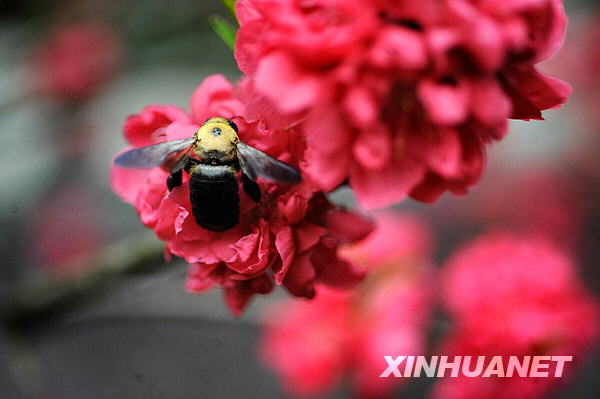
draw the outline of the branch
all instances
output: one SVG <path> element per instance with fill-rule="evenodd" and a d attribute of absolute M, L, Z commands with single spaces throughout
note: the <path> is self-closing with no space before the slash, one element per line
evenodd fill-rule
<path fill-rule="evenodd" d="M 25 327 L 62 310 L 111 280 L 125 274 L 150 270 L 158 266 L 164 265 L 164 246 L 155 236 L 147 232 L 132 235 L 72 262 L 77 265 L 70 265 L 70 270 L 82 270 L 82 272 L 72 277 L 65 278 L 49 277 L 37 277 L 31 281 L 27 281 L 15 290 L 11 298 L 0 306 L 0 318 L 7 327 Z"/>

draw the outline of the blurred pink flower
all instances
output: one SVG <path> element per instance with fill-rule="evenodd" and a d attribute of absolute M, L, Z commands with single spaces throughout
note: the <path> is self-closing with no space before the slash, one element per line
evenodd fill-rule
<path fill-rule="evenodd" d="M 591 8 L 582 13 L 574 14 L 573 20 L 566 38 L 565 44 L 558 55 L 542 65 L 543 70 L 566 77 L 574 87 L 573 106 L 569 108 L 570 115 L 569 120 L 570 126 L 568 140 L 566 144 L 569 173 L 577 173 L 577 177 L 573 180 L 580 186 L 585 188 L 587 196 L 595 202 L 598 195 L 600 176 L 600 163 L 597 155 L 600 150 L 600 98 L 600 75 L 597 71 L 600 67 L 600 51 L 598 51 L 600 40 L 600 10 Z"/>
<path fill-rule="evenodd" d="M 340 244 L 351 243 L 364 237 L 372 230 L 372 223 L 363 217 L 333 205 L 306 179 L 299 185 L 285 186 L 261 181 L 262 199 L 260 204 L 255 203 L 240 189 L 240 224 L 224 232 L 211 232 L 199 227 L 192 216 L 187 173 L 182 185 L 169 192 L 166 185 L 167 172 L 159 168 L 148 170 L 128 170 L 113 166 L 111 183 L 116 193 L 136 208 L 142 222 L 166 243 L 166 253 L 182 257 L 191 265 L 186 288 L 192 292 L 202 292 L 214 285 L 222 285 L 226 302 L 234 315 L 239 315 L 251 296 L 271 292 L 274 282 L 285 287 L 292 295 L 313 298 L 315 282 L 339 288 L 351 288 L 362 279 L 364 272 L 355 268 L 352 263 L 338 257 L 337 249 Z M 239 127 L 241 140 L 301 169 L 304 145 L 293 129 L 283 130 L 284 126 L 273 124 L 269 118 L 255 119 L 248 115 L 243 96 L 247 89 L 244 84 L 237 89 L 221 75 L 214 75 L 207 78 L 196 90 L 190 100 L 191 114 L 173 106 L 151 105 L 127 120 L 124 127 L 125 136 L 131 147 L 145 146 L 153 143 L 190 137 L 207 118 L 215 116 L 239 117 L 236 121 Z"/>
<path fill-rule="evenodd" d="M 414 213 L 393 211 L 377 211 L 372 215 L 377 228 L 358 244 L 347 246 L 342 249 L 342 255 L 354 259 L 365 269 L 374 269 L 393 265 L 394 269 L 401 262 L 406 260 L 410 261 L 428 258 L 433 250 L 433 235 L 429 226 L 420 215 Z"/>
<path fill-rule="evenodd" d="M 565 102 L 571 88 L 565 83 L 538 73 L 535 64 L 550 57 L 561 46 L 566 20 L 561 0 L 519 0 L 507 2 L 453 0 L 412 2 L 388 0 L 321 0 L 311 1 L 239 0 L 236 7 L 240 24 L 235 53 L 240 69 L 254 80 L 256 92 L 275 108 L 302 121 L 302 131 L 307 140 L 307 172 L 323 190 L 332 190 L 348 179 L 362 205 L 369 207 L 388 205 L 409 195 L 421 201 L 434 201 L 446 190 L 462 195 L 479 179 L 484 165 L 485 147 L 491 141 L 501 139 L 506 133 L 508 119 L 542 119 L 541 111 L 558 107 Z"/>
<path fill-rule="evenodd" d="M 509 304 L 542 301 L 548 297 L 552 297 L 568 291 L 581 289 L 572 259 L 553 244 L 540 237 L 530 236 L 515 236 L 498 232 L 484 236 L 456 252 L 447 263 L 443 281 L 444 303 L 452 315 L 461 319 L 472 316 L 481 317 L 481 309 L 504 308 L 513 309 Z"/>
<path fill-rule="evenodd" d="M 329 393 L 349 374 L 357 398 L 387 398 L 401 381 L 378 378 L 385 367 L 384 355 L 399 354 L 422 354 L 425 346 L 425 330 L 430 318 L 432 288 L 434 284 L 428 249 L 431 242 L 427 228 L 420 219 L 409 214 L 395 214 L 388 212 L 377 215 L 378 228 L 370 237 L 343 253 L 371 270 L 365 282 L 351 294 L 338 292 L 319 286 L 316 298 L 312 302 L 287 301 L 275 306 L 265 316 L 265 327 L 260 349 L 264 361 L 278 372 L 284 386 L 290 393 L 300 396 L 315 396 Z M 413 231 L 419 233 L 409 246 L 403 246 L 402 239 L 410 236 Z M 395 249 L 393 243 L 397 243 L 399 247 Z"/>
<path fill-rule="evenodd" d="M 31 221 L 31 234 L 32 254 L 41 267 L 53 273 L 60 275 L 69 275 L 81 272 L 80 268 L 84 263 L 76 261 L 81 257 L 87 255 L 104 243 L 104 236 L 97 212 L 89 205 L 94 202 L 85 191 L 74 187 L 66 187 L 46 198 L 44 202 Z"/>
<path fill-rule="evenodd" d="M 442 282 L 446 308 L 455 319 L 456 325 L 443 342 L 442 350 L 449 355 L 520 355 L 574 356 L 574 361 L 565 365 L 565 378 L 532 378 L 528 377 L 486 378 L 448 378 L 440 380 L 433 391 L 433 398 L 448 399 L 492 398 L 531 399 L 543 397 L 565 383 L 599 335 L 599 308 L 596 300 L 587 293 L 578 279 L 572 260 L 550 243 L 535 237 L 520 237 L 496 233 L 481 238 L 457 252 L 448 262 Z"/>
<path fill-rule="evenodd" d="M 507 167 L 488 180 L 489 184 L 473 196 L 474 203 L 468 208 L 477 221 L 485 223 L 488 228 L 510 228 L 510 230 L 529 235 L 544 235 L 565 249 L 573 250 L 582 239 L 586 208 L 584 191 L 589 188 L 581 186 L 581 182 L 573 178 L 573 170 L 561 171 L 553 170 L 552 165 L 542 164 L 536 166 L 531 165 L 525 170 L 516 171 Z M 545 196 L 543 201 L 531 201 L 541 193 Z"/>
<path fill-rule="evenodd" d="M 600 37 L 600 13 L 596 10 L 590 9 L 583 13 L 574 13 L 572 18 L 573 22 L 569 27 L 563 47 L 558 55 L 545 62 L 540 66 L 543 71 L 565 77 L 573 86 L 576 99 L 597 102 L 596 92 L 600 89 L 600 80 L 597 71 L 600 66 L 600 56 L 597 50 Z"/>
<path fill-rule="evenodd" d="M 331 392 L 340 381 L 347 366 L 346 350 L 351 344 L 348 322 L 351 318 L 351 294 L 332 291 L 319 287 L 316 297 L 311 302 L 293 301 L 289 300 L 272 307 L 265 315 L 265 327 L 260 348 L 262 357 L 266 363 L 278 372 L 284 386 L 290 393 L 300 396 L 317 396 Z"/>
<path fill-rule="evenodd" d="M 36 88 L 44 94 L 60 98 L 75 100 L 84 99 L 94 94 L 112 77 L 119 65 L 122 53 L 121 45 L 117 37 L 110 27 L 95 23 L 82 23 L 59 26 L 42 42 L 33 54 L 33 71 Z"/>

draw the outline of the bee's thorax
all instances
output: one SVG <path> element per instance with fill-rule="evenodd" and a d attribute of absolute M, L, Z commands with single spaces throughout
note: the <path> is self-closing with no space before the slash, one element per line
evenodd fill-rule
<path fill-rule="evenodd" d="M 195 133 L 196 139 L 193 150 L 196 156 L 200 159 L 202 163 L 215 165 L 226 164 L 235 161 L 237 157 L 237 150 L 236 145 L 239 139 L 235 130 L 228 124 L 226 119 L 222 118 L 211 118 Z"/>

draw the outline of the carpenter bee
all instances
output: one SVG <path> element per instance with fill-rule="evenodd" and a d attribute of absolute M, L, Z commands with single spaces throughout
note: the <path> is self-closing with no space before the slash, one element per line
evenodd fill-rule
<path fill-rule="evenodd" d="M 130 150 L 117 157 L 114 162 L 118 166 L 126 168 L 151 168 L 159 166 L 166 167 L 171 171 L 166 182 L 169 191 L 182 184 L 182 170 L 190 175 L 189 188 L 193 215 L 200 226 L 210 231 L 224 231 L 232 228 L 238 223 L 240 211 L 238 185 L 238 172 L 242 171 L 241 176 L 243 189 L 254 201 L 259 202 L 261 195 L 260 186 L 255 182 L 258 177 L 282 183 L 297 183 L 301 180 L 299 172 L 295 168 L 264 153 L 240 141 L 238 137 L 238 129 L 235 123 L 223 117 L 214 117 L 207 120 L 192 137 Z"/>

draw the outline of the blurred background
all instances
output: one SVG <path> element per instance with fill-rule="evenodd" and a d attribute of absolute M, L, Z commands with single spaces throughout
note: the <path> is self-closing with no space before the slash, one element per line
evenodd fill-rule
<path fill-rule="evenodd" d="M 108 176 L 111 157 L 124 145 L 121 128 L 125 118 L 151 103 L 172 104 L 185 108 L 192 92 L 207 75 L 219 72 L 235 80 L 240 75 L 231 52 L 210 28 L 208 18 L 212 14 L 228 15 L 220 1 L 98 0 L 4 0 L 0 2 L 0 238 L 0 398 L 126 397 L 173 398 L 288 397 L 274 372 L 257 356 L 264 310 L 286 296 L 282 292 L 255 301 L 241 319 L 234 319 L 225 309 L 218 290 L 197 297 L 186 293 L 183 286 L 188 265 L 176 259 L 165 264 L 161 242 L 142 226 L 132 207 L 121 202 L 110 189 Z M 596 298 L 600 293 L 600 119 L 600 4 L 594 1 L 572 0 L 565 2 L 571 23 L 565 47 L 542 69 L 571 83 L 576 90 L 563 110 L 547 112 L 547 122 L 514 122 L 509 136 L 490 150 L 488 168 L 481 183 L 464 199 L 446 195 L 433 206 L 407 201 L 395 207 L 416 216 L 429 226 L 433 243 L 427 255 L 440 268 L 457 248 L 485 232 L 497 229 L 545 236 L 573 258 L 585 286 Z M 554 398 L 597 398 L 600 391 L 600 357 L 596 345 L 566 386 L 551 392 Z M 427 398 L 435 379 L 413 379 L 398 391 L 398 398 Z M 433 348 L 451 323 L 443 311 L 434 311 L 427 332 Z M 331 195 L 336 202 L 353 206 L 351 192 L 343 189 Z M 323 397 L 349 397 L 348 384 L 342 383 Z"/>

